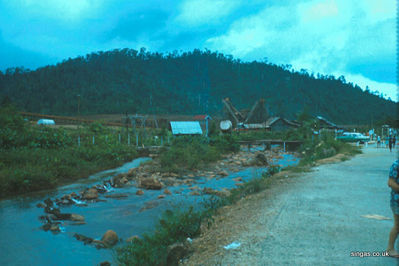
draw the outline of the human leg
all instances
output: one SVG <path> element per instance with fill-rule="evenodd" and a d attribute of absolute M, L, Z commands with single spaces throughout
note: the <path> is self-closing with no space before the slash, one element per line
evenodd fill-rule
<path fill-rule="evenodd" d="M 394 248 L 395 242 L 399 232 L 399 214 L 395 214 L 399 208 L 397 206 L 395 211 L 395 208 L 392 208 L 394 219 L 394 224 L 389 234 L 389 238 L 387 251 L 390 256 L 399 256 L 399 254 Z"/>

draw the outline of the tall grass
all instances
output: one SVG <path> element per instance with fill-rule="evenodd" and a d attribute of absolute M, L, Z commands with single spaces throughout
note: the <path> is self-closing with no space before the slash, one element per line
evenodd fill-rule
<path fill-rule="evenodd" d="M 33 126 L 26 122 L 18 114 L 14 108 L 7 106 L 0 109 L 0 197 L 4 197 L 34 191 L 53 188 L 60 184 L 68 183 L 80 178 L 85 177 L 95 172 L 120 165 L 124 162 L 132 159 L 137 156 L 136 150 L 130 147 L 116 143 L 109 143 L 101 142 L 96 145 L 91 145 L 88 143 L 83 143 L 79 148 L 73 140 L 76 131 L 71 131 L 60 129 L 39 126 Z M 99 131 L 99 126 L 82 128 L 81 133 L 94 133 L 93 128 Z"/>
<path fill-rule="evenodd" d="M 220 159 L 222 154 L 230 152 L 234 152 L 238 151 L 239 147 L 234 138 L 228 135 L 218 136 L 212 137 L 208 142 L 208 139 L 200 136 L 180 136 L 175 138 L 169 148 L 161 151 L 160 162 L 162 171 L 171 172 L 178 172 L 186 170 L 194 170 L 216 161 Z"/>

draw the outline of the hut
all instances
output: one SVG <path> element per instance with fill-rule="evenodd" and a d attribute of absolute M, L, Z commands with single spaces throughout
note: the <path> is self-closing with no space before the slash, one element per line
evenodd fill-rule
<path fill-rule="evenodd" d="M 336 130 L 340 128 L 335 124 L 329 121 L 325 118 L 321 116 L 316 116 L 316 118 L 319 124 L 319 129 Z"/>
<path fill-rule="evenodd" d="M 266 122 L 266 124 L 269 130 L 274 131 L 283 131 L 294 128 L 298 128 L 299 126 L 298 124 L 283 118 L 279 117 L 270 117 Z"/>
<path fill-rule="evenodd" d="M 224 120 L 230 120 L 232 123 L 234 128 L 255 129 L 266 129 L 266 122 L 268 118 L 268 113 L 266 108 L 264 104 L 264 99 L 261 99 L 256 102 L 249 111 L 240 112 L 231 103 L 229 97 L 222 100 L 224 107 Z"/>
<path fill-rule="evenodd" d="M 171 121 L 170 124 L 172 132 L 172 134 L 176 136 L 179 135 L 202 135 L 202 130 L 199 122 L 197 121 Z"/>
<path fill-rule="evenodd" d="M 268 112 L 264 104 L 264 99 L 259 99 L 253 106 L 250 111 L 246 117 L 244 121 L 245 124 L 258 124 L 266 122 L 269 116 L 268 117 Z"/>

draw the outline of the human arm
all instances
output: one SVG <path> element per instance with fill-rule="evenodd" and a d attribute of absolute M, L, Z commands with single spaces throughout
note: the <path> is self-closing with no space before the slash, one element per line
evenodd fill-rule
<path fill-rule="evenodd" d="M 399 160 L 398 160 L 394 162 L 394 163 L 391 167 L 389 173 L 388 186 L 392 188 L 395 192 L 399 192 L 399 185 L 396 180 L 397 180 L 398 176 L 398 174 Z"/>
<path fill-rule="evenodd" d="M 395 182 L 396 181 L 392 178 L 389 178 L 388 181 L 388 186 L 392 188 L 395 192 L 399 192 L 399 184 Z"/>

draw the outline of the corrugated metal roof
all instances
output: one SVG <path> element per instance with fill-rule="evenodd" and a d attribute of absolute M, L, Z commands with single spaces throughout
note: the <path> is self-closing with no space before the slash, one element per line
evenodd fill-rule
<path fill-rule="evenodd" d="M 171 121 L 170 123 L 173 135 L 185 135 L 202 134 L 202 130 L 200 125 L 198 121 Z"/>

